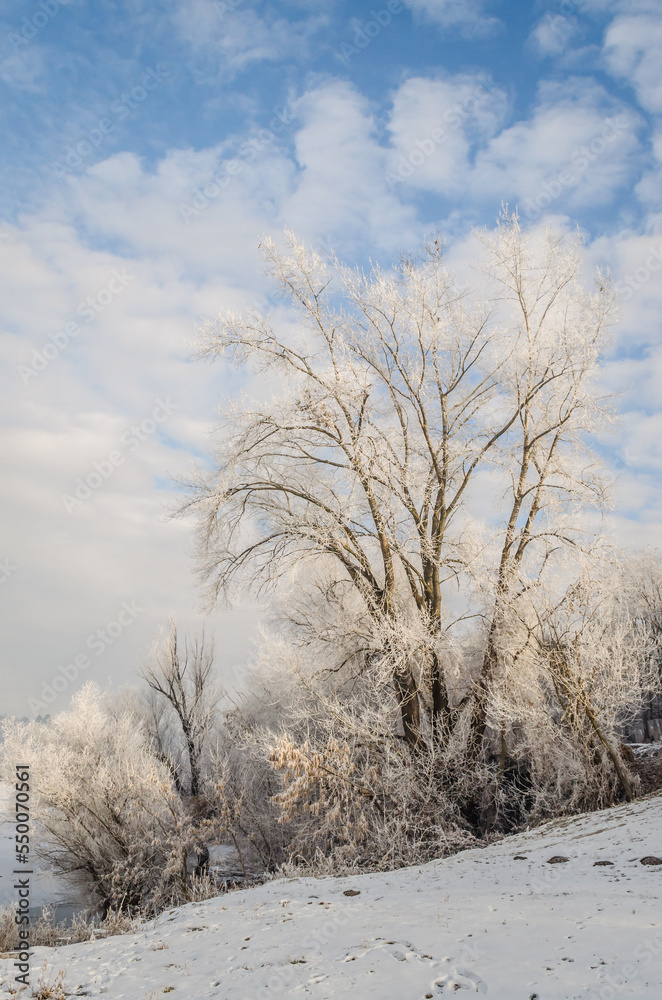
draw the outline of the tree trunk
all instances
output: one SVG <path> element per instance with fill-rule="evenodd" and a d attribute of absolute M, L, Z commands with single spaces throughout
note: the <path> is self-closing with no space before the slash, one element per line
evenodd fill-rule
<path fill-rule="evenodd" d="M 196 850 L 196 865 L 193 873 L 194 877 L 199 878 L 206 877 L 209 873 L 210 852 L 206 844 L 201 844 Z"/>
<path fill-rule="evenodd" d="M 634 795 L 631 783 L 619 755 L 613 748 L 603 732 L 596 717 L 585 698 L 584 706 L 587 716 L 599 739 L 604 746 L 611 760 L 628 802 L 634 801 Z"/>
<path fill-rule="evenodd" d="M 579 692 L 575 692 L 575 706 L 571 706 L 573 690 L 572 678 L 562 651 L 558 649 L 552 652 L 552 663 L 558 673 L 558 677 L 554 679 L 555 691 L 560 704 L 566 714 L 570 711 L 570 723 L 577 733 L 581 732 L 579 713 L 581 706 L 594 732 L 606 750 L 622 788 L 628 802 L 634 801 L 634 794 L 630 780 L 619 754 L 612 746 L 605 734 L 589 702 L 587 694 L 583 686 L 579 688 Z M 559 687 L 559 683 L 563 686 L 563 692 Z"/>
<path fill-rule="evenodd" d="M 420 720 L 420 710 L 418 690 L 411 669 L 407 666 L 403 668 L 395 668 L 394 673 L 394 684 L 396 695 L 400 709 L 404 735 L 406 742 L 411 749 L 419 749 L 421 745 Z"/>
<path fill-rule="evenodd" d="M 440 743 L 446 743 L 451 730 L 451 714 L 446 684 L 438 654 L 436 652 L 432 654 L 431 673 L 432 697 L 432 729 L 435 740 Z"/>
<path fill-rule="evenodd" d="M 193 732 L 192 726 L 182 718 L 182 725 L 186 742 L 190 773 L 190 796 L 195 797 L 199 796 L 201 782 L 200 778 L 199 755 L 199 750 Z"/>
<path fill-rule="evenodd" d="M 489 637 L 480 675 L 477 682 L 472 709 L 467 749 L 467 756 L 470 764 L 475 764 L 479 759 L 482 752 L 486 727 L 489 684 L 496 671 L 498 658 L 492 630 Z"/>

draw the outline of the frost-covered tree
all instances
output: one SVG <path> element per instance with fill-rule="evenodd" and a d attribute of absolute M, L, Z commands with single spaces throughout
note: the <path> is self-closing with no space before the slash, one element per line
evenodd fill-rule
<path fill-rule="evenodd" d="M 496 556 L 488 574 L 491 610 L 486 617 L 487 632 L 481 669 L 473 690 L 471 753 L 479 753 L 485 733 L 490 686 L 500 666 L 500 645 L 509 644 L 514 607 L 520 601 L 526 607 L 531 598 L 531 591 L 557 563 L 587 537 L 582 513 L 587 507 L 600 508 L 606 499 L 604 470 L 589 446 L 590 434 L 599 430 L 609 416 L 608 402 L 601 397 L 598 379 L 607 339 L 613 300 L 606 277 L 598 273 L 595 290 L 588 294 L 582 285 L 582 241 L 547 234 L 537 241 L 523 233 L 514 217 L 504 219 L 496 232 L 477 234 L 483 249 L 480 272 L 487 281 L 486 292 L 495 304 L 494 321 L 510 332 L 513 348 L 499 375 L 501 400 L 518 417 L 492 457 L 500 470 L 504 493 L 494 501 L 501 519 L 491 543 Z"/>
<path fill-rule="evenodd" d="M 216 712 L 221 696 L 214 673 L 214 654 L 213 643 L 206 640 L 204 633 L 180 642 L 175 621 L 171 620 L 168 632 L 155 643 L 150 657 L 141 673 L 150 691 L 145 704 L 145 714 L 154 749 L 171 770 L 178 790 L 196 797 L 201 793 L 203 781 L 203 767 L 212 734 Z"/>
<path fill-rule="evenodd" d="M 285 254 L 267 239 L 261 244 L 268 271 L 293 306 L 278 332 L 262 314 L 225 315 L 207 325 L 200 354 L 205 358 L 227 357 L 263 376 L 274 392 L 266 402 L 227 403 L 215 469 L 193 482 L 185 511 L 195 510 L 199 520 L 200 563 L 212 603 L 242 585 L 263 592 L 306 563 L 314 565 L 322 602 L 347 612 L 344 645 L 342 615 L 327 631 L 339 663 L 352 659 L 358 670 L 389 672 L 406 743 L 416 749 L 430 736 L 444 744 L 462 717 L 461 707 L 472 702 L 469 745 L 476 756 L 484 742 L 490 687 L 498 670 L 498 636 L 504 600 L 529 587 L 558 549 L 574 542 L 570 524 L 579 504 L 600 501 L 600 482 L 578 458 L 577 444 L 601 416 L 594 377 L 603 347 L 611 296 L 603 277 L 589 295 L 582 286 L 580 241 L 561 235 L 524 233 L 516 217 L 505 212 L 495 234 L 483 234 L 475 288 L 460 287 L 446 267 L 440 242 L 428 243 L 419 257 L 405 258 L 393 274 L 374 267 L 369 275 L 305 250 L 290 233 Z M 449 679 L 448 638 L 457 619 L 481 611 L 489 622 L 481 667 L 461 679 L 465 698 L 457 698 Z M 474 510 L 486 491 L 493 491 L 490 550 L 498 555 L 488 569 L 490 598 L 485 611 L 471 604 L 469 581 L 478 552 Z M 456 589 L 465 595 L 464 613 L 457 613 Z"/>

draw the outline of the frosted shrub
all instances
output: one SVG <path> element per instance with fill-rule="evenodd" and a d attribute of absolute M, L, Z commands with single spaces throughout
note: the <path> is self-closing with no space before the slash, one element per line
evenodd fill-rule
<path fill-rule="evenodd" d="M 218 801 L 225 803 L 225 826 L 243 856 L 260 860 L 271 870 L 305 866 L 319 873 L 396 867 L 441 855 L 475 842 L 453 801 L 450 785 L 465 780 L 457 766 L 457 745 L 453 743 L 443 751 L 435 751 L 431 744 L 415 758 L 392 727 L 399 711 L 387 677 L 381 687 L 353 678 L 350 691 L 346 689 L 351 673 L 305 668 L 301 652 L 283 642 L 266 641 L 269 663 L 255 680 L 231 719 L 233 753 L 228 753 L 219 772 Z"/>
<path fill-rule="evenodd" d="M 145 730 L 131 712 L 110 715 L 96 686 L 89 683 L 73 697 L 71 709 L 57 715 L 48 725 L 10 721 L 5 726 L 2 753 L 6 771 L 15 759 L 30 760 L 38 838 L 34 847 L 46 862 L 80 892 L 86 901 L 94 900 L 105 914 L 112 910 L 139 911 L 186 899 L 187 883 L 186 856 L 196 836 L 167 767 L 150 753 Z"/>
<path fill-rule="evenodd" d="M 500 670 L 491 687 L 489 715 L 492 726 L 503 737 L 506 756 L 526 773 L 527 785 L 523 814 L 540 818 L 563 811 L 599 808 L 623 798 L 631 799 L 638 790 L 622 751 L 621 736 L 651 693 L 660 691 L 659 585 L 662 578 L 659 562 L 648 553 L 635 558 L 603 543 L 580 557 L 578 575 L 563 587 L 539 585 L 526 613 L 511 606 L 504 635 L 500 637 Z"/>

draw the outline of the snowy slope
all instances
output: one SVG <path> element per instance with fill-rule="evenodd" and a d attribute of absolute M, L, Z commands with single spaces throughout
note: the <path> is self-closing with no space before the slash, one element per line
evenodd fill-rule
<path fill-rule="evenodd" d="M 662 797 L 656 796 L 634 804 L 551 824 L 484 849 L 473 850 L 417 868 L 348 878 L 282 880 L 164 913 L 140 934 L 51 950 L 37 949 L 32 964 L 37 971 L 47 958 L 50 968 L 66 970 L 67 989 L 80 995 L 146 1000 L 171 992 L 173 999 L 261 1000 L 267 998 L 411 1000 L 477 993 L 499 1000 L 564 1000 L 624 997 L 657 1000 L 662 996 L 662 865 L 641 865 L 640 858 L 662 854 Z M 550 857 L 567 856 L 568 862 L 548 864 Z M 2 975 L 7 975 L 9 962 L 2 962 Z"/>

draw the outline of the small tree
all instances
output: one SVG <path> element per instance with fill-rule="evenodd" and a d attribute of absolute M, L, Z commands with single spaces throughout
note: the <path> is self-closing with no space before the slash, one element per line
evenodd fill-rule
<path fill-rule="evenodd" d="M 202 790 L 203 762 L 221 695 L 216 685 L 213 671 L 214 655 L 213 644 L 206 641 L 204 631 L 191 640 L 185 639 L 183 647 L 179 641 L 175 620 L 171 620 L 168 634 L 155 644 L 150 661 L 143 667 L 142 676 L 155 696 L 148 700 L 151 736 L 160 758 L 168 762 L 179 790 L 184 791 L 182 754 L 188 774 L 188 793 L 193 797 L 199 796 Z M 174 727 L 179 728 L 179 739 L 171 736 Z"/>

